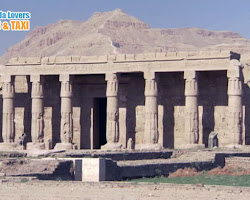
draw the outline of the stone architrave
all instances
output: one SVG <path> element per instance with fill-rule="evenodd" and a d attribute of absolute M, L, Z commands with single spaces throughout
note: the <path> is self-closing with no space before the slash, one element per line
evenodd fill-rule
<path fill-rule="evenodd" d="M 235 146 L 242 145 L 242 93 L 242 84 L 241 69 L 241 65 L 239 61 L 237 60 L 232 60 L 231 59 L 229 68 L 227 72 L 228 82 L 228 108 L 229 112 L 228 123 L 228 129 L 230 136 L 230 142 L 229 146 Z"/>
<path fill-rule="evenodd" d="M 105 75 L 105 79 L 107 82 L 106 97 L 107 95 L 107 117 L 106 130 L 106 134 L 107 144 L 106 144 L 100 148 L 104 149 L 119 149 L 123 146 L 119 143 L 119 114 L 118 95 L 118 86 L 119 88 L 118 74 L 114 73 L 109 73 Z"/>
<path fill-rule="evenodd" d="M 31 132 L 31 136 L 32 142 L 27 144 L 27 149 L 45 149 L 44 136 L 44 118 L 43 93 L 43 83 L 41 75 L 32 75 L 30 76 L 30 80 L 32 83 L 32 89 L 31 93 L 32 103 L 32 115 Z"/>
<path fill-rule="evenodd" d="M 140 149 L 157 149 L 161 148 L 161 145 L 157 143 L 159 138 L 158 127 L 158 101 L 157 103 L 158 91 L 157 86 L 158 78 L 155 74 L 155 72 L 146 72 L 144 73 L 145 85 L 145 93 L 144 91 L 145 97 L 145 116 L 144 137 L 144 144 L 138 145 Z"/>
<path fill-rule="evenodd" d="M 184 146 L 187 148 L 199 147 L 203 147 L 205 145 L 200 145 L 198 144 L 199 140 L 199 129 L 198 100 L 198 93 L 199 95 L 198 87 L 197 78 L 198 80 L 198 75 L 196 71 L 186 71 L 184 72 L 185 86 L 185 139 L 186 143 Z"/>
<path fill-rule="evenodd" d="M 2 133 L 3 143 L 0 144 L 0 149 L 13 149 L 14 147 L 15 128 L 14 127 L 14 95 L 15 91 L 14 90 L 14 86 L 12 78 L 10 75 L 1 76 L 3 84 L 2 88 L 3 106 L 2 128 Z"/>
<path fill-rule="evenodd" d="M 61 143 L 57 143 L 54 149 L 71 150 L 73 146 L 73 144 L 72 146 L 73 136 L 73 122 L 72 113 L 73 115 L 72 108 L 72 83 L 71 78 L 69 74 L 62 74 L 60 75 L 61 89 L 61 94 L 60 92 L 61 100 L 61 122 L 60 135 Z"/>

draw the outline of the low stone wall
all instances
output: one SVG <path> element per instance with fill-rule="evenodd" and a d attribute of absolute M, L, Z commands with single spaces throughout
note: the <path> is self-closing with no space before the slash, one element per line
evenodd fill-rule
<path fill-rule="evenodd" d="M 162 175 L 167 176 L 171 173 L 176 171 L 178 169 L 191 168 L 195 168 L 199 171 L 205 170 L 209 170 L 214 168 L 218 166 L 214 163 L 209 161 L 205 162 L 195 162 L 171 163 L 165 163 L 157 164 L 151 163 L 153 164 L 148 164 L 125 166 L 120 166 L 120 170 L 121 174 L 120 175 L 121 179 L 128 179 L 145 177 L 149 177 L 162 176 Z"/>
<path fill-rule="evenodd" d="M 84 157 L 101 158 L 107 158 L 111 159 L 115 161 L 128 160 L 135 160 L 154 159 L 167 159 L 172 157 L 173 151 L 141 151 L 115 152 L 89 152 L 89 153 L 85 151 L 86 152 L 77 151 L 73 152 L 73 151 L 69 153 L 56 154 L 60 157 L 82 158 Z"/>
<path fill-rule="evenodd" d="M 226 167 L 239 168 L 246 169 L 250 170 L 250 157 L 227 157 L 225 160 L 225 165 Z"/>

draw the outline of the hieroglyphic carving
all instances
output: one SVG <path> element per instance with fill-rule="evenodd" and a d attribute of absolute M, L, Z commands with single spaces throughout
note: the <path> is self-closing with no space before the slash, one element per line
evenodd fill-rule
<path fill-rule="evenodd" d="M 185 102 L 186 100 L 185 107 L 186 112 L 185 121 L 185 135 L 187 144 L 198 144 L 199 138 L 199 132 L 198 103 L 198 90 L 197 77 L 197 73 L 194 71 L 185 71 L 184 75 L 185 81 L 186 79 L 185 86 Z"/>
<path fill-rule="evenodd" d="M 14 106 L 13 102 L 14 98 L 14 88 L 13 81 L 11 76 L 4 76 L 6 77 L 2 77 L 3 84 L 2 88 L 3 106 L 3 117 L 2 132 L 3 142 L 6 143 L 10 143 L 14 142 L 14 137 L 15 133 L 14 128 Z"/>
<path fill-rule="evenodd" d="M 227 130 L 233 135 L 231 139 L 232 139 L 232 144 L 235 145 L 241 145 L 242 143 L 242 84 L 241 69 L 241 65 L 239 61 L 237 60 L 231 60 L 229 69 L 227 74 L 228 78 L 228 107 L 229 111 L 228 124 L 229 129 Z"/>
<path fill-rule="evenodd" d="M 117 143 L 119 140 L 119 119 L 118 100 L 118 78 L 117 74 L 113 73 L 111 74 L 106 74 L 107 88 L 106 92 L 107 100 L 107 128 L 106 133 L 107 139 L 107 143 Z"/>
<path fill-rule="evenodd" d="M 145 72 L 144 76 L 145 80 L 145 120 L 144 139 L 146 144 L 157 144 L 158 142 L 159 137 L 158 128 L 158 107 L 157 98 L 158 94 L 157 83 L 157 77 L 155 77 L 155 73 L 146 74 Z"/>
<path fill-rule="evenodd" d="M 60 92 L 61 100 L 61 143 L 72 143 L 73 137 L 73 127 L 72 108 L 72 84 L 69 75 L 60 75 L 61 87 L 61 94 Z"/>
<path fill-rule="evenodd" d="M 40 75 L 33 75 L 35 76 L 31 76 L 32 88 L 31 96 L 32 100 L 32 118 L 31 133 L 32 141 L 34 144 L 39 143 L 43 143 L 44 141 L 44 121 L 43 98 L 43 84 Z"/>

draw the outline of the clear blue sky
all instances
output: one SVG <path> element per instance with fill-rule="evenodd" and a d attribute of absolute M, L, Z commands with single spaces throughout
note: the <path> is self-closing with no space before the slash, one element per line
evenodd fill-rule
<path fill-rule="evenodd" d="M 152 27 L 159 28 L 198 27 L 213 30 L 230 30 L 238 33 L 250 39 L 250 0 L 0 0 L 0 10 L 5 11 L 29 11 L 31 14 L 31 30 L 37 26 L 42 26 L 54 23 L 61 19 L 67 19 L 83 21 L 87 20 L 94 12 L 100 12 L 113 10 L 117 8 L 121 8 L 127 13 L 134 16 L 147 23 Z M 26 32 L 5 32 L 1 30 L 0 33 L 0 55 L 9 47 L 25 38 Z"/>

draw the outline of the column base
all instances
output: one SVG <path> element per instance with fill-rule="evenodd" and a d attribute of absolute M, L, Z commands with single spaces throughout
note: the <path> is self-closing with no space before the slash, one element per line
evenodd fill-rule
<path fill-rule="evenodd" d="M 73 149 L 73 145 L 70 143 L 56 143 L 55 148 L 54 146 L 54 150 L 72 150 Z"/>
<path fill-rule="evenodd" d="M 14 143 L 0 143 L 0 150 L 14 150 L 16 146 L 16 144 Z"/>
<path fill-rule="evenodd" d="M 159 150 L 163 149 L 162 145 L 160 144 L 156 144 L 158 143 L 154 144 L 139 144 L 135 145 L 135 149 L 140 150 Z"/>
<path fill-rule="evenodd" d="M 118 150 L 122 148 L 122 144 L 118 143 L 108 143 L 106 144 L 102 146 L 101 145 L 101 150 Z"/>
<path fill-rule="evenodd" d="M 182 146 L 178 149 L 204 149 L 205 148 L 205 144 L 187 144 Z"/>
<path fill-rule="evenodd" d="M 45 143 L 34 143 L 30 142 L 28 143 L 27 144 L 26 149 L 29 150 L 45 150 Z"/>

